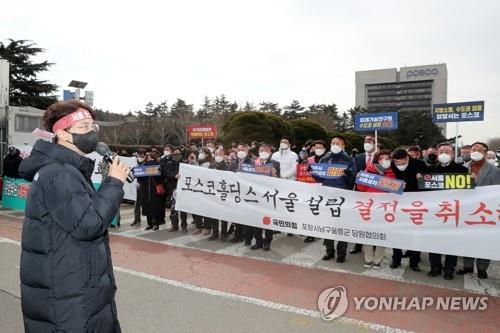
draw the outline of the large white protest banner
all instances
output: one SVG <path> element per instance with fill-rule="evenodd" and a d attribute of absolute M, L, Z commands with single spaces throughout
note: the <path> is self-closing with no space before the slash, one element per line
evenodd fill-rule
<path fill-rule="evenodd" d="M 268 176 L 220 171 L 182 164 L 176 194 L 176 204 L 178 210 L 246 225 L 275 230 L 288 233 L 396 248 L 489 259 L 500 260 L 500 186 L 479 187 L 472 190 L 450 190 L 406 193 L 402 195 L 385 193 L 364 193 L 274 178 Z"/>

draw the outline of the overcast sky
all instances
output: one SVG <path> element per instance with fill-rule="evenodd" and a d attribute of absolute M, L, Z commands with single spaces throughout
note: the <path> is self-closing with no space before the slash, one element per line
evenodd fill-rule
<path fill-rule="evenodd" d="M 80 2 L 27 0 L 0 0 L 0 39 L 30 39 L 47 50 L 43 58 L 56 63 L 44 77 L 63 88 L 73 79 L 89 82 L 88 89 L 95 92 L 95 107 L 121 113 L 140 109 L 149 101 L 156 103 L 166 99 L 170 105 L 179 97 L 198 108 L 205 96 L 225 95 L 239 103 L 269 101 L 287 104 L 294 98 L 306 106 L 315 103 L 336 103 L 342 112 L 355 104 L 355 71 L 361 70 L 446 63 L 448 71 L 448 102 L 485 100 L 485 122 L 460 123 L 464 144 L 500 135 L 500 1 L 338 1 L 330 0 L 276 1 L 272 0 L 220 1 L 215 0 L 139 1 L 103 1 L 89 0 Z M 448 136 L 454 135 L 456 125 L 448 125 Z"/>

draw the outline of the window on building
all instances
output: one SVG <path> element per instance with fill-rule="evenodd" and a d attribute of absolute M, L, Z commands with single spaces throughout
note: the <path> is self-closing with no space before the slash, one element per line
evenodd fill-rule
<path fill-rule="evenodd" d="M 16 115 L 15 120 L 15 130 L 21 132 L 31 132 L 36 128 L 42 127 L 41 126 L 41 118 L 39 117 L 26 116 L 20 115 Z"/>

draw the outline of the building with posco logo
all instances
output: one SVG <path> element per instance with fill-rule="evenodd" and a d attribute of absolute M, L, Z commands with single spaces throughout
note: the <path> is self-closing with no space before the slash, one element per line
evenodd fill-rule
<path fill-rule="evenodd" d="M 375 70 L 359 71 L 355 73 L 356 91 L 356 106 L 362 106 L 370 112 L 387 112 L 391 111 L 406 112 L 432 112 L 432 104 L 443 103 L 447 103 L 447 71 L 446 64 L 429 65 L 409 67 L 393 68 Z M 445 124 L 439 125 L 442 129 L 443 136 L 446 136 L 446 129 Z"/>

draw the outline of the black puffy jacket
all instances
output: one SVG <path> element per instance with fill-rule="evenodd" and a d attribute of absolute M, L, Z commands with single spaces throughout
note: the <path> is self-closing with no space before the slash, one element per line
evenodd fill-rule
<path fill-rule="evenodd" d="M 107 229 L 119 208 L 123 195 L 123 182 L 111 176 L 105 179 L 97 193 L 92 185 L 91 178 L 95 162 L 63 146 L 39 140 L 34 146 L 30 157 L 22 161 L 19 171 L 22 177 L 32 182 L 27 201 L 22 233 L 22 249 L 20 270 L 21 284 L 21 299 L 25 330 L 27 332 L 120 332 L 114 297 L 117 290 L 113 274 Z"/>
<path fill-rule="evenodd" d="M 12 178 L 20 178 L 18 169 L 20 164 L 22 160 L 22 158 L 19 153 L 19 152 L 15 151 L 17 152 L 13 155 L 7 155 L 4 159 L 3 172 L 3 176 L 6 176 Z"/>

